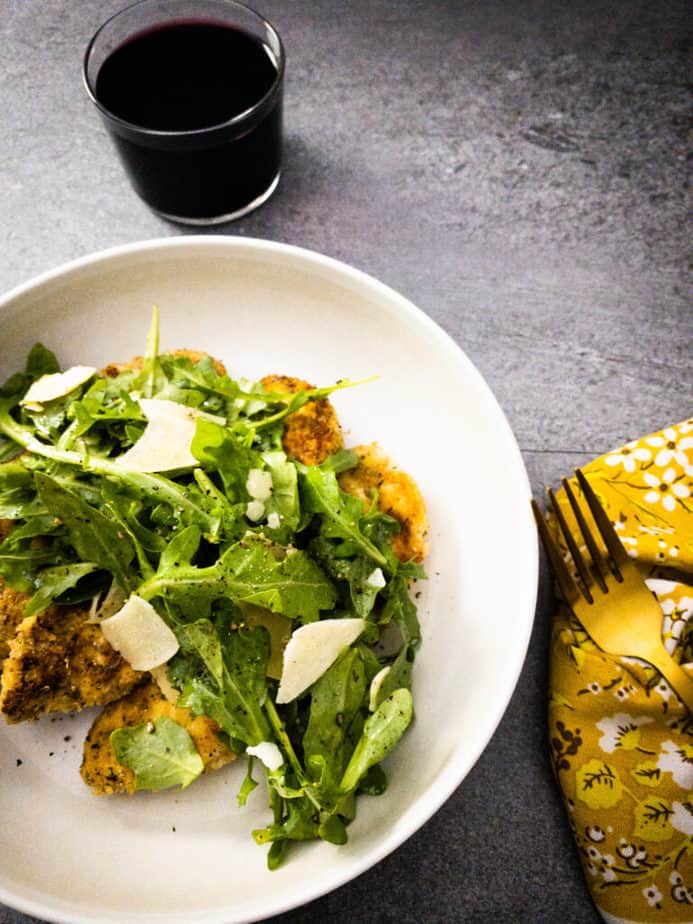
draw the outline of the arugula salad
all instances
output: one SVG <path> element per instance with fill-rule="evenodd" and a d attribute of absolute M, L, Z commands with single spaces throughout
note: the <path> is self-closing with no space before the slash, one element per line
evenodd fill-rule
<path fill-rule="evenodd" d="M 404 524 L 383 503 L 377 478 L 352 489 L 363 462 L 356 451 L 340 446 L 319 461 L 302 462 L 287 444 L 288 426 L 308 409 L 327 408 L 332 392 L 358 384 L 344 379 L 327 388 L 299 387 L 278 391 L 257 382 L 231 378 L 216 360 L 202 354 L 159 352 L 159 315 L 155 309 L 144 358 L 103 371 L 80 365 L 62 372 L 53 353 L 38 343 L 30 350 L 25 368 L 0 386 L 0 620 L 8 624 L 0 708 L 11 722 L 56 709 L 55 699 L 28 709 L 32 676 L 51 652 L 38 634 L 50 614 L 51 644 L 72 652 L 59 658 L 92 677 L 68 677 L 72 709 L 97 704 L 113 710 L 150 683 L 147 705 L 161 701 L 159 711 L 132 713 L 142 721 L 124 721 L 124 706 L 91 756 L 109 760 L 109 780 L 128 773 L 129 791 L 189 786 L 203 771 L 215 769 L 196 729 L 202 721 L 227 760 L 245 755 L 248 768 L 236 799 L 243 805 L 264 774 L 269 803 L 268 825 L 251 833 L 257 843 L 269 845 L 268 866 L 273 870 L 283 861 L 292 841 L 317 839 L 344 845 L 359 795 L 377 796 L 387 788 L 381 764 L 413 721 L 412 670 L 421 635 L 410 585 L 425 576 L 420 560 L 396 548 Z M 97 652 L 77 666 L 75 625 Z M 12 621 L 2 587 L 22 602 Z M 105 669 L 106 649 L 119 665 Z"/>

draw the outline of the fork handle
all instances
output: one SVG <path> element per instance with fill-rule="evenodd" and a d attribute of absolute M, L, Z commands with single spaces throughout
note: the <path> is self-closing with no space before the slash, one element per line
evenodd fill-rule
<path fill-rule="evenodd" d="M 670 657 L 665 648 L 652 654 L 650 662 L 663 675 L 679 698 L 691 713 L 693 713 L 693 680 L 681 666 Z"/>

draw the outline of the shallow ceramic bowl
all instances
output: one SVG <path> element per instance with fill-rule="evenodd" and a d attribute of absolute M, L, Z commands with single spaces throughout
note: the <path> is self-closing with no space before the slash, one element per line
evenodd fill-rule
<path fill-rule="evenodd" d="M 143 352 L 153 303 L 161 308 L 162 350 L 189 346 L 222 358 L 233 376 L 257 377 L 269 372 L 289 373 L 320 385 L 378 374 L 377 382 L 337 393 L 333 399 L 350 444 L 378 441 L 391 458 L 417 480 L 427 501 L 432 527 L 426 581 L 419 601 L 424 640 L 415 668 L 416 721 L 386 765 L 390 784 L 384 797 L 362 799 L 345 847 L 321 843 L 298 845 L 283 868 L 271 874 L 249 833 L 269 818 L 262 786 L 242 809 L 235 804 L 244 762 L 199 780 L 188 791 L 96 799 L 80 779 L 81 744 L 92 715 L 46 719 L 32 725 L 0 727 L 2 862 L 0 866 L 0 900 L 37 917 L 74 924 L 158 920 L 173 924 L 230 924 L 262 918 L 315 898 L 365 871 L 419 829 L 464 779 L 499 723 L 518 679 L 533 619 L 537 577 L 537 544 L 530 516 L 528 480 L 513 435 L 490 390 L 462 351 L 423 313 L 385 285 L 337 261 L 290 246 L 243 238 L 193 237 L 138 243 L 81 259 L 31 281 L 0 300 L 0 381 L 22 365 L 27 351 L 38 338 L 55 350 L 63 367 L 79 363 L 99 366 Z"/>

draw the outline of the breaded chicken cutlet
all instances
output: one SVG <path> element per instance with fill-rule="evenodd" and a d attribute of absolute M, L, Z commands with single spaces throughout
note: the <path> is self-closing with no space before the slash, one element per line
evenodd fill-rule
<path fill-rule="evenodd" d="M 141 679 L 141 674 L 133 670 L 107 643 L 98 626 L 88 624 L 89 610 L 83 607 L 52 606 L 41 613 L 27 617 L 23 613 L 30 597 L 11 588 L 0 577 L 0 659 L 2 666 L 0 677 L 0 712 L 10 724 L 33 719 L 45 713 L 71 711 L 111 702 L 129 692 Z M 0 524 L 0 542 L 9 534 L 13 521 L 3 520 Z"/>
<path fill-rule="evenodd" d="M 326 398 L 310 402 L 287 417 L 284 423 L 283 448 L 289 458 L 307 465 L 317 465 L 344 447 L 341 428 L 334 408 Z M 268 393 L 293 394 L 299 391 L 310 390 L 315 387 L 300 379 L 283 375 L 267 375 L 260 382 Z"/>
<path fill-rule="evenodd" d="M 422 562 L 427 552 L 428 521 L 424 499 L 412 477 L 395 467 L 377 444 L 353 447 L 360 461 L 356 467 L 341 473 L 338 478 L 342 490 L 361 499 L 369 510 L 373 490 L 377 491 L 378 509 L 396 519 L 400 527 L 400 532 L 394 535 L 391 540 L 395 552 L 400 560 Z"/>
<path fill-rule="evenodd" d="M 135 793 L 135 777 L 133 771 L 118 762 L 111 746 L 110 735 L 115 729 L 153 722 L 160 717 L 169 717 L 187 730 L 204 764 L 205 772 L 218 769 L 235 759 L 235 755 L 225 746 L 216 733 L 219 727 L 216 722 L 204 716 L 193 717 L 188 709 L 178 708 L 166 699 L 155 682 L 150 680 L 141 684 L 125 697 L 107 706 L 91 726 L 84 744 L 83 759 L 80 772 L 84 781 L 96 794 Z"/>
<path fill-rule="evenodd" d="M 107 642 L 98 625 L 87 623 L 89 612 L 81 607 L 53 606 L 42 612 L 22 619 L 9 645 L 9 654 L 3 663 L 0 711 L 10 723 L 34 719 L 45 713 L 76 711 L 89 706 L 104 705 L 120 698 L 131 690 L 143 678 Z"/>

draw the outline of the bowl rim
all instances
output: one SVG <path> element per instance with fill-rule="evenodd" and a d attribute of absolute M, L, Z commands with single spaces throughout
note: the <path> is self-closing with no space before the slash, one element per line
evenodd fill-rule
<path fill-rule="evenodd" d="M 538 591 L 539 563 L 538 539 L 532 525 L 530 506 L 531 487 L 521 451 L 504 411 L 484 378 L 457 342 L 425 312 L 404 296 L 375 277 L 340 260 L 300 246 L 259 238 L 230 235 L 191 235 L 140 240 L 99 250 L 66 262 L 40 273 L 0 295 L 0 315 L 12 303 L 42 286 L 98 264 L 108 264 L 130 256 L 161 252 L 208 250 L 267 253 L 287 257 L 302 264 L 320 268 L 350 280 L 385 297 L 407 316 L 423 326 L 474 380 L 506 444 L 513 471 L 527 496 L 527 542 L 522 549 L 527 570 L 524 630 L 516 646 L 512 669 L 503 675 L 502 694 L 499 698 L 493 721 L 471 749 L 465 745 L 464 755 L 459 753 L 465 741 L 458 743 L 439 773 L 434 788 L 428 787 L 424 798 L 419 797 L 407 812 L 407 824 L 384 836 L 360 858 L 349 863 L 343 872 L 330 876 L 328 882 L 313 882 L 297 896 L 287 896 L 281 904 L 259 915 L 232 919 L 246 924 L 302 906 L 334 890 L 356 878 L 385 858 L 418 831 L 443 805 L 461 784 L 484 752 L 506 712 L 524 665 L 533 628 Z M 133 921 L 142 919 L 128 912 L 117 915 L 109 911 L 101 918 L 89 911 L 63 910 L 32 897 L 14 894 L 0 883 L 0 901 L 26 914 L 64 924 L 112 924 L 116 921 Z M 231 908 L 221 907 L 211 911 L 186 913 L 186 924 L 227 924 Z M 162 919 L 158 912 L 149 916 L 152 921 Z"/>

